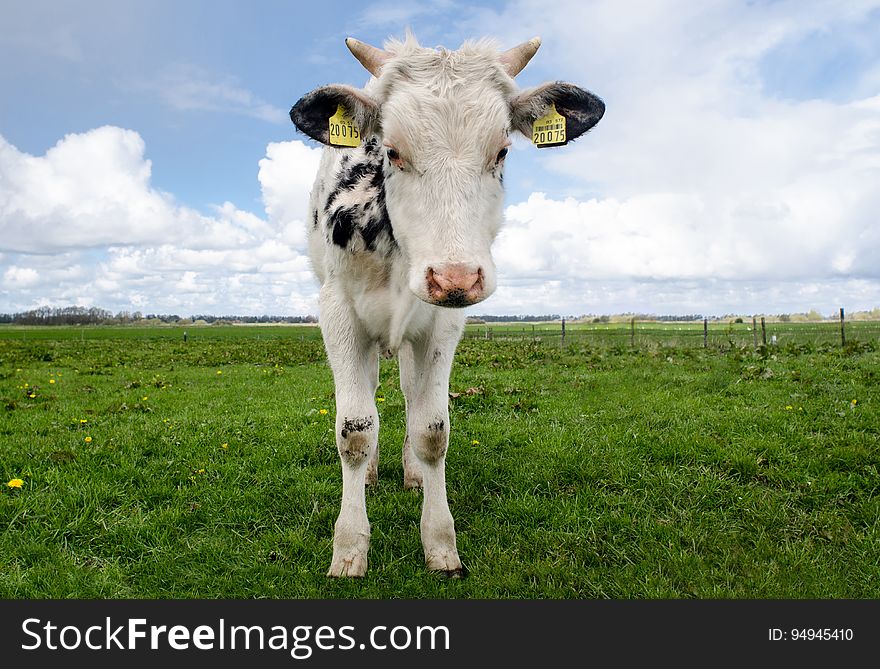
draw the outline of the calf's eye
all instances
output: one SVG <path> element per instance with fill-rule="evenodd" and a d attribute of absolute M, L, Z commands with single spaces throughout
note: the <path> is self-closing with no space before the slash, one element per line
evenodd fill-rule
<path fill-rule="evenodd" d="M 505 158 L 508 153 L 508 148 L 506 147 L 502 149 L 501 149 L 497 155 L 496 159 L 496 163 L 500 163 Z"/>

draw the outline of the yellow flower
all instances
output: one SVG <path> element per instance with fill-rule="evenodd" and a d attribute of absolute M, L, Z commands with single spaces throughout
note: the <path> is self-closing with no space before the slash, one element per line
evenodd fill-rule
<path fill-rule="evenodd" d="M 55 384 L 55 379 L 50 379 L 49 383 L 51 384 Z"/>
<path fill-rule="evenodd" d="M 328 412 L 328 410 L 326 409 L 320 409 L 319 412 L 322 415 L 326 415 Z"/>
<path fill-rule="evenodd" d="M 385 398 L 383 397 L 378 397 L 376 401 L 381 403 L 384 402 L 385 402 Z"/>
<path fill-rule="evenodd" d="M 8 481 L 7 486 L 10 488 L 14 488 L 21 489 L 24 481 L 18 478 L 11 479 L 13 480 Z"/>
<path fill-rule="evenodd" d="M 228 449 L 228 443 L 223 443 L 221 446 L 221 448 L 226 449 Z"/>
<path fill-rule="evenodd" d="M 474 439 L 473 441 L 472 439 L 472 445 L 480 445 L 480 442 L 478 440 Z"/>
<path fill-rule="evenodd" d="M 786 405 L 785 410 L 793 410 L 793 406 L 789 405 Z"/>
<path fill-rule="evenodd" d="M 146 401 L 148 400 L 148 396 L 143 396 L 142 399 L 142 401 Z"/>
<path fill-rule="evenodd" d="M 36 397 L 36 394 L 32 392 L 28 394 L 28 397 L 32 399 Z"/>
<path fill-rule="evenodd" d="M 858 403 L 857 399 L 852 399 L 851 403 L 853 407 L 854 406 Z"/>
<path fill-rule="evenodd" d="M 198 474 L 203 474 L 205 473 L 205 469 L 203 468 L 199 469 L 197 471 Z"/>
<path fill-rule="evenodd" d="M 86 436 L 84 440 L 86 444 L 87 443 L 91 443 L 92 441 L 92 437 L 90 436 Z"/>
<path fill-rule="evenodd" d="M 217 370 L 216 374 L 219 375 L 223 374 L 222 373 L 222 370 Z"/>
<path fill-rule="evenodd" d="M 86 419 L 80 419 L 80 424 L 85 424 L 89 421 Z"/>

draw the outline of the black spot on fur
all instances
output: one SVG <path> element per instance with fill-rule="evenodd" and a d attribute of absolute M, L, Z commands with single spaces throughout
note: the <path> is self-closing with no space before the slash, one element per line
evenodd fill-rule
<path fill-rule="evenodd" d="M 332 231 L 332 242 L 337 245 L 343 248 L 347 247 L 357 226 L 357 221 L 352 210 L 347 208 L 339 208 L 332 213 L 329 219 L 329 225 Z"/>
<path fill-rule="evenodd" d="M 343 169 L 327 200 L 324 210 L 331 211 L 341 193 L 355 188 L 365 182 L 366 187 L 374 192 L 373 201 L 365 200 L 347 207 L 340 207 L 330 213 L 328 219 L 329 239 L 335 244 L 343 248 L 347 248 L 356 230 L 361 236 L 368 251 L 376 251 L 377 241 L 383 233 L 387 233 L 392 245 L 396 245 L 386 205 L 386 197 L 382 162 L 374 153 L 372 159 L 350 165 L 347 169 Z M 376 144 L 375 137 L 371 141 Z"/>
<path fill-rule="evenodd" d="M 317 210 L 314 210 L 313 215 L 313 227 L 317 229 L 319 222 L 318 214 Z"/>
<path fill-rule="evenodd" d="M 365 418 L 347 419 L 344 420 L 343 428 L 341 431 L 341 435 L 344 440 L 350 433 L 357 432 L 363 432 L 368 430 L 373 426 L 373 422 L 372 418 L 366 417 Z"/>
<path fill-rule="evenodd" d="M 442 351 L 439 349 L 435 349 L 433 353 L 432 360 L 432 362 L 436 363 L 442 356 Z"/>
<path fill-rule="evenodd" d="M 363 179 L 367 176 L 372 174 L 375 169 L 374 165 L 368 162 L 355 163 L 348 171 L 342 174 L 337 186 L 338 190 L 351 190 Z"/>
<path fill-rule="evenodd" d="M 345 170 L 347 164 L 345 155 L 342 163 L 343 169 L 339 179 L 327 199 L 326 208 L 328 209 L 332 207 L 336 199 L 342 191 L 352 189 L 363 179 L 372 172 L 373 166 L 367 162 L 357 163 Z"/>
<path fill-rule="evenodd" d="M 442 420 L 438 420 L 428 426 L 428 432 L 442 432 L 445 426 L 445 422 Z"/>

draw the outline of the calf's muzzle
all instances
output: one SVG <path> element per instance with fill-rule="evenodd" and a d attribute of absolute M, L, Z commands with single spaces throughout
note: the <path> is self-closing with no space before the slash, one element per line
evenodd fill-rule
<path fill-rule="evenodd" d="M 428 268 L 426 273 L 427 291 L 431 302 L 439 306 L 450 307 L 464 307 L 477 303 L 486 297 L 485 292 L 483 271 L 481 267 L 460 263 L 451 263 Z"/>

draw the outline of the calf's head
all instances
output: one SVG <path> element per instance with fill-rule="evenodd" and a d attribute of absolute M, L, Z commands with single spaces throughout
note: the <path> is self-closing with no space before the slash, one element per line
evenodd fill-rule
<path fill-rule="evenodd" d="M 553 82 L 520 92 L 512 79 L 523 69 L 541 44 L 536 38 L 502 53 L 486 42 L 466 43 L 457 51 L 426 49 L 409 36 L 405 42 L 390 41 L 382 50 L 350 38 L 345 43 L 373 77 L 362 90 L 344 85 L 326 85 L 305 95 L 291 108 L 290 117 L 298 129 L 319 142 L 333 146 L 328 123 L 340 106 L 365 140 L 374 137 L 382 152 L 386 205 L 395 238 L 409 263 L 408 282 L 410 290 L 423 301 L 440 306 L 464 307 L 486 299 L 496 288 L 496 278 L 490 247 L 502 222 L 503 170 L 513 130 L 532 138 L 533 123 L 553 109 L 565 118 L 567 142 L 581 136 L 601 119 L 605 106 L 597 96 L 570 83 Z"/>

